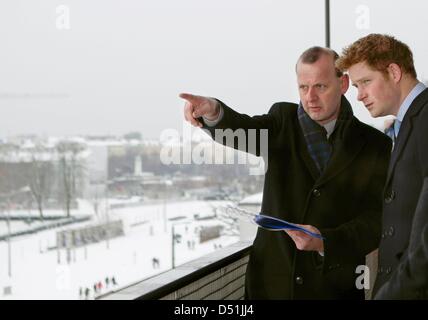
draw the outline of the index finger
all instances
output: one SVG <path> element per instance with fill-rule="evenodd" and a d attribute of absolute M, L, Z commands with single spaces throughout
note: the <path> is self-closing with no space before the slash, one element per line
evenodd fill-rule
<path fill-rule="evenodd" d="M 202 97 L 200 96 L 190 94 L 186 93 L 182 93 L 178 95 L 180 96 L 179 97 L 186 100 L 192 104 L 198 105 L 202 103 Z"/>

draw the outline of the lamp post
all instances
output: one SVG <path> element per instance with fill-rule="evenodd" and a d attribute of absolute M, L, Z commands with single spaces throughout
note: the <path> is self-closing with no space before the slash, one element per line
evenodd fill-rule
<path fill-rule="evenodd" d="M 169 186 L 170 188 L 173 184 L 173 182 L 171 180 L 167 179 L 164 182 L 164 186 L 163 205 L 163 212 L 164 228 L 164 232 L 167 233 L 167 199 L 169 194 L 168 189 Z"/>
<path fill-rule="evenodd" d="M 7 194 L 0 194 L 0 198 L 4 198 L 5 199 L 6 207 L 6 214 L 4 209 L 3 214 L 5 217 L 7 228 L 8 234 L 7 238 L 7 242 L 8 270 L 8 275 L 10 279 L 12 276 L 12 263 L 11 259 L 12 255 L 11 250 L 12 250 L 11 245 L 11 236 L 10 215 L 11 201 L 11 197 L 16 196 L 14 195 L 24 194 L 30 191 L 30 187 L 26 186 L 18 190 L 13 191 Z"/>
<path fill-rule="evenodd" d="M 179 242 L 180 236 L 175 234 L 175 225 L 184 224 L 188 224 L 191 222 L 183 222 L 179 223 L 172 223 L 171 227 L 171 231 L 172 255 L 172 269 L 175 269 L 175 255 L 176 257 L 175 250 L 175 244 Z"/>
<path fill-rule="evenodd" d="M 8 253 L 8 275 L 10 279 L 12 276 L 12 271 L 11 252 L 11 237 L 10 218 L 10 213 L 9 211 L 10 207 L 8 204 L 8 212 L 6 216 L 6 221 L 8 233 L 7 241 Z"/>
<path fill-rule="evenodd" d="M 7 250 L 8 270 L 8 279 L 5 284 L 1 285 L 4 295 L 13 293 L 12 292 L 12 272 L 11 251 L 11 239 L 10 221 L 9 212 L 8 214 L 4 213 L 7 211 L 2 207 L 0 208 L 2 212 L 6 222 L 8 235 L 7 236 Z"/>
<path fill-rule="evenodd" d="M 172 224 L 172 232 L 171 230 L 172 234 L 171 238 L 172 240 L 172 269 L 175 269 L 175 246 L 176 238 L 175 233 L 174 224 Z"/>

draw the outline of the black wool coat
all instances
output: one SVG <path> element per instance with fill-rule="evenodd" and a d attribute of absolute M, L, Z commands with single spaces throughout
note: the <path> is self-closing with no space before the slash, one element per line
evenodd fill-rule
<path fill-rule="evenodd" d="M 419 298 L 428 299 L 428 161 L 428 89 L 425 89 L 412 103 L 403 119 L 397 139 L 391 157 L 384 194 L 382 230 L 379 251 L 379 258 L 378 273 L 374 289 L 375 299 L 415 299 Z"/>
<path fill-rule="evenodd" d="M 297 250 L 295 244 L 285 232 L 275 232 L 259 228 L 254 242 L 246 272 L 246 299 L 364 299 L 364 291 L 355 287 L 357 265 L 365 265 L 365 256 L 378 246 L 380 238 L 382 202 L 382 192 L 385 181 L 391 149 L 391 140 L 382 133 L 353 117 L 342 130 L 335 129 L 329 140 L 334 144 L 332 156 L 324 172 L 320 176 L 309 152 L 297 116 L 297 105 L 290 103 L 275 103 L 267 114 L 253 117 L 236 112 L 220 101 L 225 115 L 215 127 L 203 126 L 215 138 L 215 129 L 243 129 L 247 132 L 251 129 L 268 129 L 268 145 L 267 152 L 263 152 L 263 146 L 258 145 L 254 153 L 263 156 L 268 167 L 265 176 L 262 207 L 262 213 L 283 219 L 295 223 L 312 225 L 318 228 L 325 238 L 324 243 L 325 255 L 323 259 L 317 252 Z M 238 148 L 237 138 L 233 143 L 217 137 L 216 142 Z"/>

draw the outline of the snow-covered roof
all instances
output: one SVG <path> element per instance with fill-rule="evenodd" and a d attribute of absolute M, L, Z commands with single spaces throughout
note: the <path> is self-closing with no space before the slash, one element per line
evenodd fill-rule
<path fill-rule="evenodd" d="M 260 193 L 259 193 L 249 196 L 245 198 L 239 202 L 239 205 L 260 205 L 262 202 L 263 192 L 262 192 Z"/>

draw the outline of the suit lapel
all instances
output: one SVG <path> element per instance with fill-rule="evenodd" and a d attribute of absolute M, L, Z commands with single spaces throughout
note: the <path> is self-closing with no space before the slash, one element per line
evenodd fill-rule
<path fill-rule="evenodd" d="M 389 165 L 386 185 L 388 184 L 391 178 L 397 162 L 403 152 L 405 148 L 410 135 L 413 129 L 413 125 L 414 119 L 423 107 L 428 101 L 428 89 L 425 89 L 412 103 L 409 108 L 405 116 L 401 125 L 399 134 L 396 139 L 394 148 L 391 157 L 390 165 Z"/>

